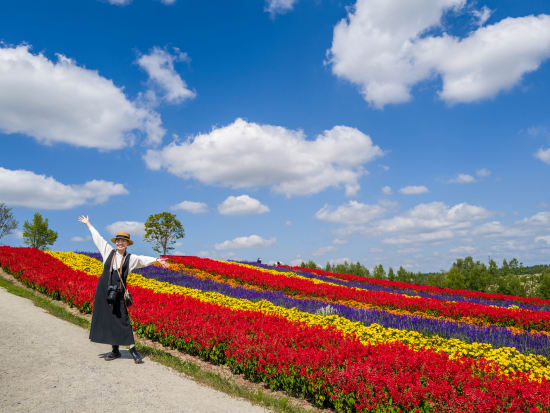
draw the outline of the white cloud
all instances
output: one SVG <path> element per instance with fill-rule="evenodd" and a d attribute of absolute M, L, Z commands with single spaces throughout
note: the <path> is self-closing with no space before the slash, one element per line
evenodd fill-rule
<path fill-rule="evenodd" d="M 31 136 L 43 143 L 66 143 L 72 145 L 106 150 L 119 149 L 132 144 L 135 138 L 135 132 L 140 132 L 147 136 L 147 142 L 151 144 L 159 144 L 165 132 L 161 125 L 161 119 L 157 113 L 137 106 L 126 98 L 122 89 L 114 85 L 113 81 L 100 76 L 98 72 L 78 66 L 73 60 L 58 54 L 56 63 L 42 54 L 33 55 L 29 50 L 29 46 L 22 45 L 13 48 L 0 46 L 0 131 L 8 134 L 19 133 Z"/>
<path fill-rule="evenodd" d="M 535 242 L 544 242 L 548 245 L 550 245 L 550 235 L 545 235 L 547 236 L 538 236 L 535 238 Z"/>
<path fill-rule="evenodd" d="M 491 16 L 493 12 L 492 10 L 485 6 L 480 10 L 473 9 L 472 13 L 476 20 L 476 24 L 479 26 L 483 26 Z"/>
<path fill-rule="evenodd" d="M 544 149 L 540 148 L 534 155 L 536 158 L 544 162 L 545 163 L 550 164 L 550 148 L 546 149 Z"/>
<path fill-rule="evenodd" d="M 449 248 L 449 252 L 453 254 L 473 254 L 476 252 L 476 248 L 475 248 L 472 246 L 460 246 L 450 249 Z"/>
<path fill-rule="evenodd" d="M 238 249 L 242 249 L 260 247 L 266 247 L 274 244 L 276 240 L 275 238 L 265 239 L 260 236 L 256 235 L 252 235 L 248 236 L 238 237 L 231 240 L 227 240 L 221 243 L 215 244 L 215 249 L 217 250 Z"/>
<path fill-rule="evenodd" d="M 346 240 L 341 239 L 337 238 L 336 238 L 331 242 L 335 245 L 344 245 L 348 243 L 348 241 Z"/>
<path fill-rule="evenodd" d="M 174 63 L 180 61 L 188 61 L 189 59 L 185 53 L 183 53 L 178 49 L 174 47 L 174 55 L 160 48 L 154 47 L 149 54 L 145 54 L 140 56 L 137 61 L 138 65 L 146 71 L 152 83 L 163 92 L 164 99 L 171 103 L 179 103 L 187 99 L 191 99 L 195 97 L 196 93 L 188 88 L 186 83 L 174 69 Z"/>
<path fill-rule="evenodd" d="M 117 195 L 125 195 L 129 193 L 123 185 L 103 180 L 92 180 L 80 185 L 66 185 L 57 181 L 52 177 L 36 174 L 32 171 L 20 170 L 11 170 L 0 167 L 0 193 L 2 197 L 2 201 L 11 206 L 17 206 L 55 210 L 69 209 L 86 204 L 99 204 L 104 203 L 111 197 Z"/>
<path fill-rule="evenodd" d="M 476 175 L 481 178 L 487 177 L 487 176 L 491 175 L 491 171 L 485 168 L 483 168 L 476 171 Z"/>
<path fill-rule="evenodd" d="M 382 188 L 382 192 L 387 195 L 393 194 L 392 193 L 392 188 L 389 186 L 385 186 Z"/>
<path fill-rule="evenodd" d="M 331 265 L 335 265 L 347 263 L 351 263 L 352 262 L 349 258 L 345 257 L 340 257 L 342 258 L 338 258 L 329 260 L 329 262 Z"/>
<path fill-rule="evenodd" d="M 369 250 L 369 252 L 374 254 L 378 253 L 382 253 L 384 250 L 380 248 L 374 247 Z"/>
<path fill-rule="evenodd" d="M 382 240 L 383 243 L 393 245 L 405 244 L 424 243 L 437 242 L 446 240 L 450 239 L 454 237 L 454 233 L 450 230 L 439 230 L 441 231 L 427 232 L 420 232 L 416 234 L 412 234 L 386 238 Z"/>
<path fill-rule="evenodd" d="M 265 11 L 271 14 L 272 16 L 278 14 L 283 14 L 292 10 L 297 0 L 266 0 Z"/>
<path fill-rule="evenodd" d="M 320 220 L 347 225 L 355 225 L 368 223 L 374 219 L 380 217 L 386 213 L 387 209 L 380 205 L 373 205 L 365 204 L 355 201 L 350 201 L 346 204 L 344 204 L 333 210 L 330 206 L 326 205 L 318 211 L 316 212 L 315 217 Z"/>
<path fill-rule="evenodd" d="M 546 15 L 504 19 L 491 25 L 480 27 L 462 39 L 449 35 L 441 25 L 442 17 L 450 11 L 463 9 L 467 0 L 424 0 L 420 1 L 398 0 L 357 0 L 355 6 L 349 10 L 347 18 L 341 20 L 335 27 L 329 58 L 333 73 L 358 85 L 365 100 L 379 108 L 387 104 L 405 102 L 411 100 L 411 88 L 416 84 L 435 75 L 440 75 L 443 81 L 443 88 L 439 94 L 442 99 L 450 103 L 470 102 L 493 97 L 500 92 L 516 85 L 524 74 L 538 69 L 541 62 L 550 56 L 550 16 Z M 484 9 L 479 13 L 478 21 L 484 24 L 490 12 Z M 433 28 L 441 30 L 441 35 L 425 35 Z"/>
<path fill-rule="evenodd" d="M 411 247 L 409 248 L 404 248 L 397 250 L 397 253 L 401 255 L 408 255 L 418 253 L 423 251 L 422 249 L 418 248 Z"/>
<path fill-rule="evenodd" d="M 276 126 L 258 124 L 238 119 L 230 125 L 213 129 L 210 133 L 199 135 L 181 144 L 172 143 L 161 150 L 148 150 L 144 158 L 148 167 L 154 170 L 165 169 L 175 175 L 185 179 L 195 178 L 204 184 L 238 188 L 269 186 L 276 192 L 289 196 L 315 194 L 327 188 L 344 185 L 347 195 L 354 195 L 359 189 L 358 179 L 365 174 L 363 164 L 383 155 L 382 149 L 372 144 L 371 138 L 354 128 L 343 126 L 336 126 L 320 135 L 314 140 L 307 140 L 302 131 L 296 131 Z"/>
<path fill-rule="evenodd" d="M 208 210 L 208 205 L 202 202 L 187 201 L 183 201 L 171 207 L 172 210 L 182 210 L 195 214 L 206 213 Z"/>
<path fill-rule="evenodd" d="M 330 252 L 334 251 L 337 249 L 333 246 L 324 246 L 326 247 L 321 247 L 313 251 L 312 254 L 314 256 L 321 256 L 325 255 Z"/>
<path fill-rule="evenodd" d="M 449 180 L 449 183 L 456 183 L 460 184 L 471 183 L 475 182 L 475 178 L 472 176 L 468 174 L 461 173 L 456 176 L 456 177 Z"/>
<path fill-rule="evenodd" d="M 377 222 L 376 229 L 383 233 L 399 233 L 407 231 L 417 233 L 440 231 L 450 229 L 458 229 L 471 227 L 474 222 L 484 219 L 492 215 L 491 212 L 482 207 L 461 203 L 454 206 L 450 207 L 441 202 L 431 202 L 433 203 L 420 204 L 399 216 Z"/>
<path fill-rule="evenodd" d="M 427 193 L 429 192 L 428 188 L 425 186 L 407 186 L 400 189 L 399 192 L 405 195 L 415 195 Z"/>
<path fill-rule="evenodd" d="M 109 4 L 123 6 L 130 4 L 133 1 L 131 0 L 107 0 Z"/>
<path fill-rule="evenodd" d="M 261 204 L 261 202 L 247 195 L 241 195 L 236 197 L 234 196 L 230 196 L 223 201 L 218 207 L 219 213 L 223 215 L 236 215 L 259 214 L 269 212 L 269 208 L 265 205 Z"/>
<path fill-rule="evenodd" d="M 116 235 L 116 233 L 121 231 L 129 233 L 132 240 L 135 241 L 137 237 L 144 237 L 145 233 L 144 222 L 128 221 L 117 221 L 105 227 L 112 236 Z"/>
<path fill-rule="evenodd" d="M 90 236 L 83 237 L 79 236 L 73 236 L 70 240 L 73 242 L 84 242 L 92 240 Z"/>
<path fill-rule="evenodd" d="M 292 221 L 290 220 L 286 220 L 285 222 L 285 226 L 289 227 L 292 226 Z"/>

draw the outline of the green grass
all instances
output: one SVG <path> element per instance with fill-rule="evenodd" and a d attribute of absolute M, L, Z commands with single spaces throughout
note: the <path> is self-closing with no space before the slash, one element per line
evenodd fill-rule
<path fill-rule="evenodd" d="M 254 404 L 263 406 L 277 412 L 287 413 L 292 412 L 303 413 L 320 411 L 312 407 L 307 409 L 293 405 L 289 398 L 270 394 L 260 389 L 253 390 L 239 385 L 231 378 L 226 378 L 216 373 L 205 370 L 193 362 L 182 360 L 165 351 L 141 344 L 136 342 L 136 348 L 151 360 L 164 365 L 188 376 L 197 382 L 232 396 L 245 399 Z M 72 313 L 49 298 L 34 290 L 17 285 L 1 276 L 0 277 L 0 286 L 15 295 L 31 300 L 36 306 L 44 309 L 52 315 L 86 329 L 90 327 L 90 322 L 85 318 Z"/>

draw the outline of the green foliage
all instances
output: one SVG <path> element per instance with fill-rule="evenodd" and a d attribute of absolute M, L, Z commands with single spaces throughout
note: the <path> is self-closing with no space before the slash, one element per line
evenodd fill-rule
<path fill-rule="evenodd" d="M 12 233 L 17 227 L 18 223 L 13 216 L 11 212 L 11 208 L 8 208 L 4 203 L 0 203 L 0 240 L 4 236 Z"/>
<path fill-rule="evenodd" d="M 180 221 L 176 219 L 176 215 L 168 212 L 162 212 L 160 213 L 150 215 L 145 223 L 145 235 L 144 239 L 148 242 L 153 243 L 153 250 L 164 255 L 169 251 L 173 250 L 172 244 L 174 244 L 176 240 L 184 237 L 185 235 L 184 229 Z"/>
<path fill-rule="evenodd" d="M 550 299 L 550 268 L 546 268 L 542 273 L 539 280 L 539 289 L 538 293 L 539 297 L 547 299 Z"/>
<path fill-rule="evenodd" d="M 396 276 L 392 267 L 389 268 L 389 269 L 387 278 L 391 281 L 392 281 L 396 280 Z"/>
<path fill-rule="evenodd" d="M 318 269 L 320 268 L 314 261 L 310 260 L 307 263 L 302 261 L 300 265 L 300 267 L 305 268 L 314 269 Z"/>
<path fill-rule="evenodd" d="M 35 213 L 33 219 L 32 224 L 26 221 L 23 226 L 23 239 L 25 244 L 35 248 L 45 250 L 57 240 L 58 233 L 48 228 L 48 219 L 43 219 L 40 213 Z"/>
<path fill-rule="evenodd" d="M 380 265 L 374 267 L 373 270 L 373 277 L 377 279 L 382 279 L 386 278 L 386 274 L 382 264 L 378 264 Z"/>

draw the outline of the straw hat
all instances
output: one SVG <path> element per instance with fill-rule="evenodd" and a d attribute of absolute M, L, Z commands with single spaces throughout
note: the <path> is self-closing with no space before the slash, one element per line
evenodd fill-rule
<path fill-rule="evenodd" d="M 133 242 L 130 238 L 130 234 L 125 232 L 118 232 L 115 237 L 114 237 L 110 240 L 114 243 L 116 243 L 116 239 L 123 239 L 127 241 L 128 241 L 128 245 L 132 245 L 133 243 Z"/>

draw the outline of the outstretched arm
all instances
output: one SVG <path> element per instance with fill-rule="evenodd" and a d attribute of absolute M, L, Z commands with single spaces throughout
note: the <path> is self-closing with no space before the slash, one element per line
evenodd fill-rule
<path fill-rule="evenodd" d="M 92 239 L 102 256 L 104 262 L 113 249 L 113 247 L 109 245 L 105 239 L 103 239 L 96 229 L 92 225 L 88 216 L 81 216 L 77 219 L 87 226 L 92 236 Z"/>
<path fill-rule="evenodd" d="M 145 267 L 153 264 L 156 262 L 160 263 L 163 268 L 169 268 L 169 264 L 167 263 L 167 259 L 163 258 L 156 258 L 147 256 L 132 254 L 130 256 L 130 272 L 136 269 Z"/>

